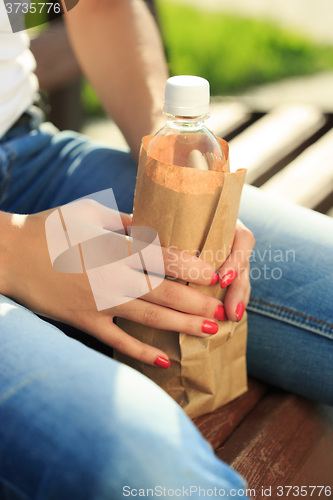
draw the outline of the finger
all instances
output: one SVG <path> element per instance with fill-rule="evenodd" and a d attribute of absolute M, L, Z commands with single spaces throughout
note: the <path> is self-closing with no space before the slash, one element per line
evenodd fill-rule
<path fill-rule="evenodd" d="M 135 321 L 141 324 L 163 330 L 170 330 L 200 337 L 208 337 L 218 332 L 218 325 L 216 321 L 212 321 L 210 318 L 184 313 L 142 300 L 137 300 L 128 304 L 126 308 L 119 308 L 117 315 L 129 320 Z"/>
<path fill-rule="evenodd" d="M 224 306 L 227 318 L 232 321 L 237 322 L 241 320 L 248 303 L 250 295 L 251 288 L 249 278 L 249 265 L 243 269 L 239 276 L 229 285 L 224 300 Z"/>
<path fill-rule="evenodd" d="M 144 363 L 157 366 L 157 367 L 168 368 L 171 364 L 167 354 L 163 351 L 153 346 L 144 343 L 136 339 L 129 335 L 113 323 L 113 318 L 109 315 L 99 315 L 98 322 L 94 316 L 94 321 L 88 329 L 88 333 L 92 334 L 97 339 L 121 353 Z"/>
<path fill-rule="evenodd" d="M 156 244 L 156 240 L 151 244 L 148 245 L 144 240 L 135 237 L 129 240 L 129 244 L 131 249 L 131 253 L 142 257 L 142 260 L 133 262 L 139 263 L 144 263 L 143 269 L 151 275 L 161 276 L 162 275 L 188 282 L 204 285 L 216 284 L 218 276 L 213 267 L 201 259 L 187 252 L 176 250 L 174 246 L 167 248 L 160 247 L 160 245 Z M 135 269 L 142 271 L 141 267 Z"/>
<path fill-rule="evenodd" d="M 188 282 L 204 285 L 216 284 L 218 278 L 217 274 L 212 266 L 201 259 L 184 251 L 178 251 L 175 247 L 171 246 L 168 248 L 162 248 L 166 276 Z"/>
<path fill-rule="evenodd" d="M 219 279 L 221 287 L 225 288 L 231 284 L 242 272 L 248 268 L 249 259 L 250 259 L 255 242 L 254 234 L 242 223 L 238 220 L 236 229 L 235 236 L 231 253 L 222 266 L 219 272 Z"/>
<path fill-rule="evenodd" d="M 250 299 L 251 291 L 251 285 L 249 285 L 247 290 L 245 294 L 244 302 L 245 310 L 247 307 Z"/>
<path fill-rule="evenodd" d="M 143 269 L 151 274 L 162 275 L 188 282 L 204 285 L 216 284 L 218 278 L 217 274 L 212 266 L 196 256 L 184 251 L 178 250 L 176 246 L 170 246 L 167 248 L 161 247 L 157 233 L 153 228 L 142 226 L 132 226 L 130 233 L 130 238 L 127 239 L 127 243 L 130 250 L 130 254 L 140 256 L 140 270 L 142 270 L 141 264 L 143 264 Z"/>
<path fill-rule="evenodd" d="M 183 312 L 190 314 L 223 321 L 225 318 L 225 314 L 222 303 L 217 299 L 204 294 L 194 288 L 168 280 L 164 280 L 162 284 L 158 287 L 142 297 L 143 300 Z"/>

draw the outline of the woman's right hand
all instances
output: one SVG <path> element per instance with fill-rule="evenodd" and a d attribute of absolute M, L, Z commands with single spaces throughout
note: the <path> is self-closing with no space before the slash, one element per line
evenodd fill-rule
<path fill-rule="evenodd" d="M 208 286 L 217 279 L 217 275 L 209 264 L 187 253 L 162 249 L 165 273 L 170 279 L 160 279 L 159 286 L 140 296 L 140 284 L 145 276 L 140 269 L 123 259 L 115 266 L 101 268 L 99 275 L 94 274 L 99 283 L 98 293 L 105 294 L 104 303 L 114 306 L 98 310 L 94 296 L 91 277 L 88 272 L 74 272 L 72 268 L 60 273 L 52 265 L 49 252 L 50 240 L 46 238 L 47 221 L 55 212 L 62 213 L 79 203 L 73 211 L 70 224 L 76 236 L 75 231 L 86 235 L 86 242 L 93 235 L 98 237 L 108 234 L 107 253 L 119 252 L 119 243 L 127 245 L 127 236 L 112 231 L 112 222 L 117 216 L 115 212 L 91 200 L 80 200 L 63 207 L 31 215 L 21 215 L 1 214 L 2 225 L 5 236 L 0 243 L 1 260 L 7 265 L 0 265 L 0 292 L 39 314 L 71 325 L 97 338 L 122 353 L 149 364 L 154 364 L 167 368 L 169 364 L 167 353 L 133 338 L 114 324 L 113 318 L 119 316 L 146 325 L 162 329 L 178 331 L 200 337 L 208 337 L 219 329 L 215 319 L 221 320 L 225 317 L 221 302 L 181 283 L 172 280 L 178 278 L 193 283 Z M 131 216 L 120 213 L 124 227 L 131 225 Z M 61 238 L 56 237 L 56 243 L 61 249 Z M 124 301 L 124 283 L 128 301 Z M 82 250 L 76 253 L 82 261 Z M 133 290 L 133 297 L 128 296 L 128 290 Z M 97 303 L 101 303 L 99 295 Z"/>

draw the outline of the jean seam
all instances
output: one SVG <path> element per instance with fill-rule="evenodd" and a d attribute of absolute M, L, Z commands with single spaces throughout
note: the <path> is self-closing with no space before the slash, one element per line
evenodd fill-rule
<path fill-rule="evenodd" d="M 254 312 L 265 315 L 272 318 L 291 324 L 328 338 L 333 339 L 333 325 L 324 321 L 290 309 L 284 306 L 280 306 L 275 304 L 258 299 L 251 298 L 247 309 Z M 318 328 L 312 324 L 311 323 L 317 324 Z M 323 325 L 323 329 L 319 327 Z"/>

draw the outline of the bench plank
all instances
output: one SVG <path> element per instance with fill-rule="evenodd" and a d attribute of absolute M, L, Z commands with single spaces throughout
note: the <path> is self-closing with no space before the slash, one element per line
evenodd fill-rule
<path fill-rule="evenodd" d="M 308 105 L 286 105 L 276 108 L 270 113 L 261 118 L 235 138 L 230 141 L 230 156 L 231 166 L 233 170 L 244 168 L 248 169 L 246 182 L 251 184 L 264 173 L 294 150 L 324 125 L 325 119 L 322 113 L 315 107 Z"/>
<path fill-rule="evenodd" d="M 239 102 L 222 102 L 212 101 L 210 107 L 210 117 L 207 121 L 207 126 L 216 136 L 224 138 L 244 124 L 250 119 L 251 113 L 249 109 L 246 105 Z"/>
<path fill-rule="evenodd" d="M 323 485 L 333 487 L 333 476 L 332 472 L 333 456 L 333 408 L 315 403 L 300 397 L 276 390 L 272 390 L 257 406 L 254 410 L 241 424 L 217 453 L 220 458 L 228 463 L 247 479 L 249 488 L 256 488 L 256 498 L 268 498 L 260 494 L 261 487 L 267 488 L 272 487 L 272 498 L 277 498 L 276 490 L 277 486 L 294 485 Z"/>
<path fill-rule="evenodd" d="M 281 198 L 310 208 L 314 208 L 331 194 L 332 196 L 332 201 L 331 205 L 333 205 L 333 129 L 332 129 L 322 137 L 287 166 L 261 186 L 262 189 Z"/>

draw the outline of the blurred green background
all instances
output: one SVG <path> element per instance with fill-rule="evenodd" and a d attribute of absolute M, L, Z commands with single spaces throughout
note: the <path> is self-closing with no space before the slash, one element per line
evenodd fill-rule
<path fill-rule="evenodd" d="M 287 29 L 283 29 L 272 22 L 264 21 L 216 12 L 209 12 L 173 2 L 156 0 L 157 12 L 169 63 L 170 74 L 192 74 L 204 77 L 210 81 L 212 95 L 236 95 L 245 91 L 252 86 L 279 80 L 288 77 L 313 74 L 317 72 L 333 69 L 333 47 L 317 43 L 304 36 Z M 90 115 L 97 115 L 103 113 L 99 100 L 89 84 L 83 80 L 82 95 L 85 111 Z"/>

